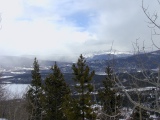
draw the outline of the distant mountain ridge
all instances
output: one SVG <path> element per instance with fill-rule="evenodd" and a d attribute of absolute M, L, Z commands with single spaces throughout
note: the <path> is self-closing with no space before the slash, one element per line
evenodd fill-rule
<path fill-rule="evenodd" d="M 84 55 L 87 61 L 87 64 L 90 66 L 91 70 L 95 70 L 97 72 L 104 72 L 107 65 L 109 65 L 113 66 L 116 70 L 121 71 L 119 70 L 139 69 L 143 67 L 145 67 L 145 69 L 157 69 L 160 64 L 160 50 L 156 50 L 158 51 L 153 51 L 151 52 L 134 54 L 130 52 L 115 52 L 115 54 L 107 52 L 102 52 L 90 54 L 90 56 Z M 22 67 L 20 68 L 26 67 L 31 68 L 33 63 L 34 57 L 33 59 L 25 57 L 17 56 L 0 56 L 0 67 L 3 68 L 9 68 Z M 71 62 L 61 62 L 57 61 L 57 63 L 63 72 L 72 72 L 72 70 L 71 68 L 73 63 Z M 53 66 L 55 61 L 49 60 L 42 60 L 38 59 L 41 69 L 50 69 L 51 66 Z"/>
<path fill-rule="evenodd" d="M 156 50 L 158 51 L 154 51 L 145 53 L 139 53 L 135 54 L 125 57 L 119 57 L 114 59 L 106 60 L 92 60 L 88 61 L 89 66 L 91 66 L 94 70 L 99 71 L 104 71 L 106 66 L 109 65 L 113 66 L 113 68 L 117 71 L 124 71 L 122 70 L 126 71 L 133 70 L 137 71 L 135 70 L 146 69 L 154 69 L 158 68 L 159 65 L 160 67 L 160 50 Z"/>
<path fill-rule="evenodd" d="M 96 60 L 107 60 L 116 59 L 122 57 L 127 57 L 133 55 L 133 52 L 127 51 L 119 51 L 115 50 L 113 51 L 104 51 L 89 53 L 84 54 L 85 58 L 89 61 Z"/>

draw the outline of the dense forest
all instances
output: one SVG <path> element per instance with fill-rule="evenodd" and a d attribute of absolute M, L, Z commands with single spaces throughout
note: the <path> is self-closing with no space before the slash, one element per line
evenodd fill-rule
<path fill-rule="evenodd" d="M 1 84 L 0 117 L 10 120 L 16 119 L 17 120 L 36 120 L 87 120 L 110 120 L 129 119 L 134 120 L 140 118 L 147 119 L 151 119 L 151 116 L 154 115 L 159 116 L 159 113 L 157 104 L 157 100 L 159 89 L 156 89 L 156 87 L 153 83 L 157 81 L 157 74 L 153 74 L 150 77 L 150 81 L 146 81 L 146 75 L 152 74 L 150 72 L 145 70 L 142 72 L 136 72 L 132 74 L 121 73 L 117 74 L 108 63 L 106 66 L 105 72 L 107 74 L 100 77 L 96 77 L 95 71 L 90 69 L 86 62 L 85 58 L 81 54 L 76 63 L 73 63 L 72 68 L 72 73 L 70 77 L 70 81 L 66 82 L 64 75 L 61 71 L 56 62 L 54 64 L 50 69 L 50 72 L 44 77 L 41 76 L 40 70 L 40 66 L 37 59 L 35 57 L 33 64 L 33 69 L 31 72 L 31 82 L 28 89 L 22 98 L 14 98 L 8 100 L 5 95 L 5 91 Z M 97 81 L 93 81 L 93 77 L 97 79 Z M 123 82 L 127 79 L 130 82 Z"/>

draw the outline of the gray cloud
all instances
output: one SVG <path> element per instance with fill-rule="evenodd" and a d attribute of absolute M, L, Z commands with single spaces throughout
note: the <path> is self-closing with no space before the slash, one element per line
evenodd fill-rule
<path fill-rule="evenodd" d="M 99 0 L 101 1 L 85 0 L 60 0 L 62 1 L 57 0 L 51 1 L 53 0 L 16 0 L 12 3 L 11 7 L 6 0 L 6 2 L 0 3 L 0 11 L 2 11 L 2 16 L 3 20 L 1 24 L 2 24 L 3 28 L 0 32 L 0 46 L 2 53 L 16 55 L 24 55 L 24 54 L 41 56 L 44 58 L 53 58 L 50 56 L 57 56 L 57 58 L 63 58 L 63 56 L 73 56 L 72 59 L 76 57 L 80 54 L 92 51 L 109 50 L 114 40 L 113 48 L 120 51 L 129 50 L 133 50 L 132 43 L 136 41 L 137 38 L 140 38 L 138 44 L 142 46 L 144 39 L 146 48 L 149 48 L 151 45 L 150 35 L 151 31 L 148 27 L 147 19 L 142 10 L 141 5 L 142 5 L 141 0 L 128 1 L 128 0 L 119 1 L 115 0 Z M 156 1 L 144 0 L 145 7 L 149 5 L 149 11 L 153 14 L 155 10 L 159 9 Z M 158 39 L 160 37 L 156 37 L 155 40 L 157 44 L 159 44 Z M 75 22 L 82 22 L 83 25 L 78 24 Z M 86 19 L 79 19 L 80 16 Z M 85 15 L 83 16 L 83 12 Z"/>

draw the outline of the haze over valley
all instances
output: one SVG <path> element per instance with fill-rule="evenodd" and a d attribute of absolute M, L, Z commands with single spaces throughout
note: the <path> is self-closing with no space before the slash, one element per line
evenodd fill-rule
<path fill-rule="evenodd" d="M 146 53 L 135 54 L 133 53 L 123 52 L 119 52 L 119 54 L 111 54 L 108 52 L 94 53 L 86 55 L 86 62 L 88 66 L 89 64 L 90 69 L 95 71 L 96 75 L 100 76 L 101 75 L 105 76 L 105 70 L 107 65 L 113 65 L 111 69 L 114 69 L 116 73 L 131 73 L 143 71 L 142 66 L 147 70 L 151 70 L 156 72 L 158 69 L 158 64 L 160 64 L 160 51 L 158 51 L 160 50 Z M 31 70 L 33 70 L 33 60 L 34 59 L 25 57 L 9 56 L 1 56 L 0 59 L 1 63 L 0 64 L 1 73 L 2 77 L 0 82 L 3 83 L 30 83 L 31 79 Z M 52 71 L 50 71 L 51 67 L 55 64 L 55 61 L 61 70 L 62 72 L 63 73 L 64 73 L 67 81 L 71 81 L 68 83 L 73 83 L 71 82 L 72 76 L 72 66 L 74 62 L 70 61 L 67 62 L 59 61 L 43 60 L 39 59 L 40 69 L 41 75 L 42 73 L 43 78 L 46 78 L 44 77 Z"/>

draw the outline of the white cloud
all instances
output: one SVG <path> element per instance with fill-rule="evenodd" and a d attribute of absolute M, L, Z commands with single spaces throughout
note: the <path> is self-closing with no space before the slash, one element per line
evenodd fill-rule
<path fill-rule="evenodd" d="M 48 8 L 50 1 L 51 0 L 25 0 L 26 4 L 27 4 L 31 6 L 35 6 Z"/>
<path fill-rule="evenodd" d="M 150 35 L 148 33 L 151 31 L 147 27 L 146 19 L 142 10 L 140 1 L 130 1 L 126 0 L 122 1 L 112 0 L 114 1 L 106 0 L 97 1 L 89 0 L 49 0 L 16 0 L 12 1 L 7 0 L 3 1 L 0 1 L 0 11 L 2 14 L 3 21 L 1 22 L 2 28 L 0 32 L 0 50 L 3 50 L 5 54 L 20 55 L 24 54 L 49 55 L 56 55 L 54 54 L 64 55 L 79 54 L 83 52 L 101 50 L 109 50 L 113 40 L 114 40 L 114 48 L 120 50 L 130 50 L 132 46 L 131 42 L 137 40 L 135 39 L 141 37 L 143 42 L 144 39 L 146 39 L 148 46 L 150 43 L 148 39 Z M 90 24 L 87 26 L 81 26 L 76 24 L 74 20 L 80 21 L 77 17 L 78 15 L 73 17 L 72 14 L 78 14 L 81 13 L 86 13 L 88 16 L 84 19 Z M 124 46 L 124 42 L 128 46 Z M 72 17 L 72 19 L 66 19 Z"/>
<path fill-rule="evenodd" d="M 55 54 L 70 54 L 76 52 L 72 49 L 74 45 L 82 45 L 86 40 L 91 39 L 92 39 L 92 35 L 85 31 L 84 32 L 80 32 L 77 28 L 68 26 L 67 25 L 63 25 L 63 27 L 48 21 L 45 19 L 35 19 L 32 21 L 20 21 L 8 24 L 9 23 L 3 24 L 3 28 L 0 32 L 0 38 L 2 41 L 0 47 L 2 48 L 5 46 L 8 50 L 9 53 L 10 51 L 14 54 L 36 54 L 40 55 Z"/>

